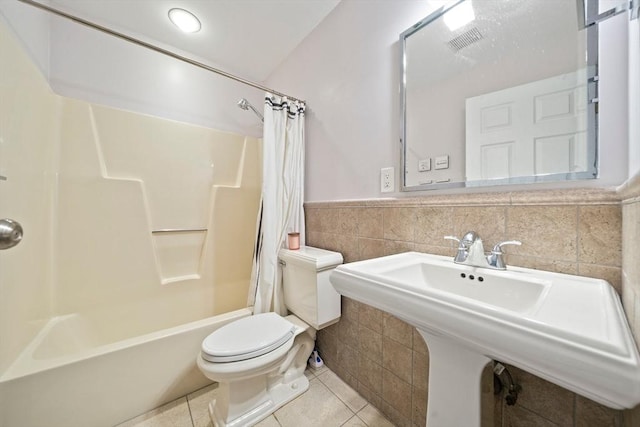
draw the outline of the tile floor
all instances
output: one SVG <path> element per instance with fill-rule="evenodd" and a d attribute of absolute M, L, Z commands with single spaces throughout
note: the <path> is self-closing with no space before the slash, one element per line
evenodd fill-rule
<path fill-rule="evenodd" d="M 323 367 L 318 369 L 309 369 L 305 372 L 310 382 L 309 390 L 283 407 L 255 426 L 257 427 L 341 427 L 394 427 L 382 414 L 328 368 Z M 209 386 L 121 424 L 115 427 L 212 427 L 207 408 L 215 391 L 215 386 Z"/>

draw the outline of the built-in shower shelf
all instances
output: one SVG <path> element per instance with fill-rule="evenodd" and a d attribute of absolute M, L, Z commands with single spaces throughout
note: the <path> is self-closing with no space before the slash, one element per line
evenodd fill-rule
<path fill-rule="evenodd" d="M 166 284 L 191 280 L 200 279 L 200 271 L 202 259 L 208 228 L 164 228 L 162 229 L 156 229 L 151 231 L 154 246 L 162 284 Z"/>

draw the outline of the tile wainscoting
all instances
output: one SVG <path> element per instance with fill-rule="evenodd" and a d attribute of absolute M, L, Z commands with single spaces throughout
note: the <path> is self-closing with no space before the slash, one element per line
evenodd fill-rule
<path fill-rule="evenodd" d="M 623 224 L 622 225 L 622 297 L 623 305 L 637 343 L 640 343 L 640 172 L 637 175 L 622 186 L 618 191 L 621 199 Z M 632 411 L 627 411 L 625 415 L 626 427 L 640 426 L 640 405 Z"/>
<path fill-rule="evenodd" d="M 508 248 L 507 264 L 512 265 L 601 278 L 610 282 L 623 297 L 628 317 L 636 338 L 640 337 L 640 268 L 636 260 L 640 258 L 640 178 L 629 182 L 618 191 L 609 189 L 585 189 L 426 196 L 419 198 L 305 203 L 307 245 L 341 252 L 347 263 L 411 250 L 442 255 L 455 255 L 455 246 L 442 238 L 446 235 L 460 236 L 469 230 L 477 231 L 488 249 L 501 240 L 520 239 L 523 246 Z M 343 297 L 341 322 L 319 332 L 318 347 L 328 366 L 399 427 L 425 426 L 429 359 L 427 346 L 414 328 L 393 316 L 367 305 Z M 523 389 L 516 406 L 506 406 L 500 398 L 493 398 L 491 374 L 488 370 L 483 383 L 483 426 L 638 426 L 638 410 L 625 412 L 612 410 L 514 367 L 510 367 L 511 372 Z"/>

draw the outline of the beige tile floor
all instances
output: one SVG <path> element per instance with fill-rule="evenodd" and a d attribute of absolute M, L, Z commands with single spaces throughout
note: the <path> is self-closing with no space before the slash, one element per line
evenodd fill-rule
<path fill-rule="evenodd" d="M 341 427 L 394 427 L 391 423 L 376 409 L 328 368 L 323 367 L 317 370 L 309 369 L 305 372 L 310 382 L 309 390 L 283 407 L 255 426 L 257 427 Z M 207 408 L 215 391 L 215 386 L 209 386 L 121 424 L 115 427 L 212 427 Z"/>

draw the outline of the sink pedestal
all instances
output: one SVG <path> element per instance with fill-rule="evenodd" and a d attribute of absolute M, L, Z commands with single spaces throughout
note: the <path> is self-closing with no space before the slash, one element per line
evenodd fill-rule
<path fill-rule="evenodd" d="M 517 267 L 501 271 L 456 264 L 447 257 L 415 252 L 405 253 L 340 265 L 331 273 L 330 280 L 340 294 L 389 313 L 417 328 L 428 345 L 431 363 L 428 396 L 427 420 L 429 427 L 462 427 L 479 426 L 481 422 L 481 373 L 490 359 L 501 360 L 613 409 L 630 409 L 640 404 L 640 356 L 618 295 L 610 284 L 602 280 Z"/>
<path fill-rule="evenodd" d="M 491 359 L 457 344 L 450 339 L 418 329 L 429 349 L 429 371 L 427 421 L 427 427 L 455 427 L 459 426 L 476 427 L 481 426 L 481 376 L 484 369 Z"/>

